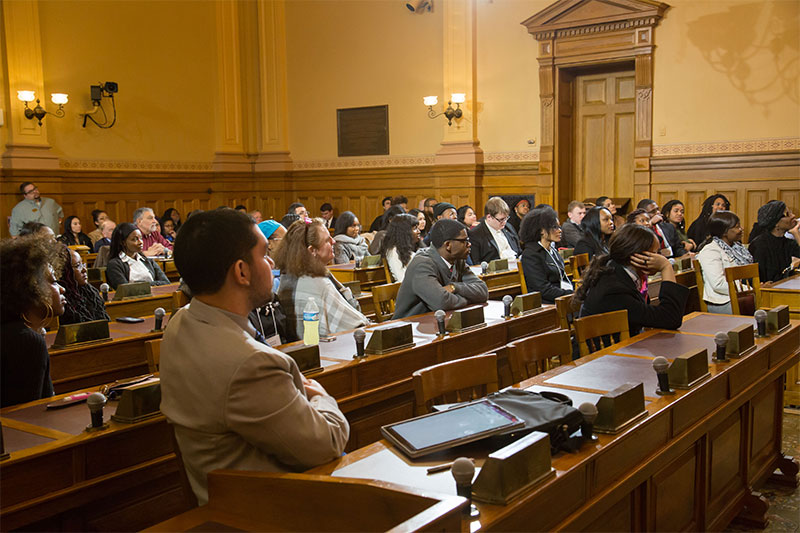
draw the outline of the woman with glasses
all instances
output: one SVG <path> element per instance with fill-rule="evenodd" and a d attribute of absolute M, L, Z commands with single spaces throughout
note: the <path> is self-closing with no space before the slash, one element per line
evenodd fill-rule
<path fill-rule="evenodd" d="M 291 225 L 273 257 L 277 267 L 282 271 L 278 298 L 287 317 L 286 326 L 287 341 L 291 342 L 302 339 L 304 331 L 303 312 L 309 298 L 313 298 L 319 310 L 319 336 L 326 336 L 352 329 L 368 324 L 368 320 L 360 311 L 360 307 L 352 292 L 332 276 L 326 267 L 334 257 L 334 241 L 325 225 L 323 219 L 300 219 Z M 338 217 L 340 221 L 344 213 Z"/>
<path fill-rule="evenodd" d="M 368 244 L 362 235 L 360 235 L 361 228 L 360 221 L 352 211 L 344 211 L 337 219 L 335 226 L 334 239 L 334 264 L 340 264 L 347 263 L 354 260 L 361 259 L 368 254 Z"/>
<path fill-rule="evenodd" d="M 744 265 L 752 263 L 753 259 L 748 251 L 741 243 L 743 232 L 739 217 L 730 211 L 719 211 L 712 214 L 709 218 L 706 225 L 709 236 L 700 246 L 696 257 L 701 266 L 704 285 L 704 291 L 701 297 L 705 300 L 709 313 L 732 314 L 732 309 L 728 285 L 725 275 L 725 268 Z"/>
<path fill-rule="evenodd" d="M 522 222 L 520 233 L 520 238 L 525 244 L 521 259 L 524 276 L 528 291 L 540 291 L 544 303 L 553 304 L 556 298 L 573 293 L 574 288 L 565 271 L 565 264 L 558 252 L 556 245 L 561 239 L 562 230 L 556 213 L 551 206 L 544 206 L 535 208 L 526 215 Z"/>
<path fill-rule="evenodd" d="M 388 265 L 392 276 L 395 282 L 402 282 L 408 265 L 420 245 L 420 232 L 418 228 L 418 218 L 410 214 L 401 214 L 394 217 L 390 222 L 387 228 L 385 237 L 382 242 L 381 255 Z"/>
<path fill-rule="evenodd" d="M 111 320 L 106 312 L 104 302 L 98 290 L 89 283 L 86 265 L 82 262 L 80 254 L 73 250 L 66 248 L 62 248 L 62 255 L 65 260 L 65 264 L 58 282 L 65 290 L 66 303 L 64 313 L 60 319 L 60 324 L 69 324 L 100 320 Z"/>
<path fill-rule="evenodd" d="M 604 207 L 596 206 L 588 210 L 581 224 L 584 231 L 584 236 L 579 240 L 574 249 L 574 255 L 587 253 L 590 260 L 596 255 L 608 253 L 608 242 L 615 229 L 612 212 Z"/>

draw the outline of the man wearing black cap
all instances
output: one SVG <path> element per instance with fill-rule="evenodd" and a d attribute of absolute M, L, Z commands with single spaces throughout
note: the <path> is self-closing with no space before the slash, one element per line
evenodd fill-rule
<path fill-rule="evenodd" d="M 445 218 L 436 222 L 430 232 L 432 245 L 416 254 L 409 264 L 403 281 L 397 295 L 394 319 L 425 313 L 430 311 L 459 309 L 469 305 L 483 303 L 488 300 L 488 287 L 465 265 L 465 260 L 469 253 L 470 243 L 465 226 L 458 221 Z"/>
<path fill-rule="evenodd" d="M 783 201 L 772 200 L 760 208 L 758 212 L 758 224 L 765 231 L 751 241 L 748 248 L 754 260 L 759 266 L 759 276 L 761 281 L 777 281 L 790 275 L 800 264 L 800 222 Z M 784 236 L 788 232 L 794 239 L 789 239 Z"/>
<path fill-rule="evenodd" d="M 457 220 L 457 210 L 453 204 L 446 202 L 439 202 L 433 206 L 434 225 L 439 220 L 446 219 Z M 431 243 L 431 233 L 430 231 L 423 242 L 428 247 Z"/>

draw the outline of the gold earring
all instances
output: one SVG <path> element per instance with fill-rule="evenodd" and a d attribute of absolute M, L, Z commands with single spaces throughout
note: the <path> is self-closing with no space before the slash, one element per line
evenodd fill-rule
<path fill-rule="evenodd" d="M 45 308 L 46 306 L 47 311 L 44 322 L 47 323 L 54 317 L 54 311 L 51 304 L 49 303 L 45 303 Z"/>

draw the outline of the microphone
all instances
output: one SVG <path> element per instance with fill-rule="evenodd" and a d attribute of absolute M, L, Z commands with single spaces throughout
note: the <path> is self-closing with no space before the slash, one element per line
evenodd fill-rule
<path fill-rule="evenodd" d="M 482 274 L 486 274 L 488 270 L 488 263 L 485 261 L 484 261 L 480 263 Z"/>
<path fill-rule="evenodd" d="M 504 305 L 504 318 L 510 318 L 511 316 L 511 305 L 513 300 L 512 296 L 508 295 L 505 295 L 502 300 Z"/>
<path fill-rule="evenodd" d="M 767 337 L 767 326 L 766 328 L 767 313 L 763 309 L 759 309 L 753 314 L 757 324 L 757 337 Z"/>
<path fill-rule="evenodd" d="M 669 363 L 666 358 L 660 356 L 653 359 L 653 367 L 657 374 L 658 380 L 658 388 L 655 392 L 660 395 L 664 395 L 675 394 L 670 388 L 668 372 Z"/>
<path fill-rule="evenodd" d="M 106 396 L 98 392 L 94 392 L 87 397 L 87 405 L 90 411 L 91 419 L 91 425 L 86 429 L 93 428 L 101 428 L 103 425 L 103 408 L 107 401 Z"/>
<path fill-rule="evenodd" d="M 724 332 L 717 332 L 714 337 L 714 341 L 716 345 L 716 355 L 715 359 L 719 362 L 727 362 L 726 354 L 727 344 L 729 339 L 727 334 Z"/>
<path fill-rule="evenodd" d="M 478 510 L 473 508 L 471 496 L 472 488 L 472 482 L 475 471 L 475 467 L 471 459 L 464 457 L 460 457 L 453 462 L 451 469 L 451 473 L 456 483 L 456 490 L 458 495 L 468 499 L 468 505 L 463 509 L 462 514 L 468 516 L 477 516 Z"/>
<path fill-rule="evenodd" d="M 108 284 L 103 282 L 100 286 L 100 291 L 101 291 L 104 302 L 108 302 L 108 292 L 110 288 Z"/>
<path fill-rule="evenodd" d="M 589 442 L 598 440 L 596 436 L 593 433 L 593 425 L 598 415 L 598 408 L 593 404 L 588 402 L 584 402 L 578 408 L 583 417 L 583 421 L 581 425 L 581 435 L 585 441 L 589 441 Z"/>
<path fill-rule="evenodd" d="M 434 312 L 434 316 L 437 322 L 438 328 L 439 336 L 446 336 L 445 321 L 445 312 L 442 310 L 438 310 Z"/>
<path fill-rule="evenodd" d="M 162 307 L 160 307 L 155 309 L 154 313 L 155 317 L 155 330 L 158 331 L 162 330 L 163 319 L 166 313 Z"/>
<path fill-rule="evenodd" d="M 363 329 L 359 328 L 354 331 L 353 336 L 355 341 L 356 347 L 356 354 L 353 358 L 360 358 L 365 356 L 364 347 L 365 340 L 366 334 Z"/>

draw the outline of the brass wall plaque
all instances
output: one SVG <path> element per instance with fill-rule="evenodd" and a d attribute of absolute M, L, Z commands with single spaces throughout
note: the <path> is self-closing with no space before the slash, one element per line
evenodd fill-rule
<path fill-rule="evenodd" d="M 447 326 L 448 331 L 456 333 L 466 331 L 480 327 L 485 326 L 484 313 L 484 308 L 480 304 L 462 309 L 453 311 Z"/>
<path fill-rule="evenodd" d="M 118 285 L 114 294 L 113 301 L 115 301 L 133 298 L 139 298 L 151 295 L 151 285 L 147 282 L 135 282 L 133 283 L 129 283 Z"/>
<path fill-rule="evenodd" d="M 473 496 L 475 500 L 494 504 L 505 505 L 539 482 L 556 475 L 551 465 L 550 444 L 549 434 L 535 431 L 489 455 L 485 461 L 473 485 Z"/>
<path fill-rule="evenodd" d="M 772 334 L 780 332 L 785 328 L 790 325 L 790 313 L 788 305 L 780 305 L 767 311 L 767 323 L 768 333 Z"/>
<path fill-rule="evenodd" d="M 296 345 L 281 350 L 294 359 L 297 364 L 300 371 L 307 374 L 315 373 L 322 370 L 320 359 L 320 354 L 319 345 Z"/>
<path fill-rule="evenodd" d="M 514 316 L 527 314 L 537 309 L 541 308 L 542 300 L 540 292 L 533 291 L 526 294 L 518 295 L 514 298 L 511 307 L 511 312 Z"/>
<path fill-rule="evenodd" d="M 413 329 L 411 324 L 392 324 L 376 328 L 371 330 L 372 334 L 365 349 L 365 353 L 369 355 L 380 355 L 407 348 L 414 346 L 413 337 Z"/>
<path fill-rule="evenodd" d="M 363 258 L 361 262 L 361 268 L 380 266 L 382 263 L 382 256 L 378 255 L 368 255 Z"/>
<path fill-rule="evenodd" d="M 753 326 L 749 324 L 744 324 L 733 329 L 728 332 L 729 339 L 727 345 L 726 354 L 731 357 L 736 358 L 740 357 L 755 347 Z"/>
<path fill-rule="evenodd" d="M 509 271 L 508 260 L 506 259 L 497 259 L 489 262 L 487 270 L 488 273 L 492 273 L 505 271 Z"/>
<path fill-rule="evenodd" d="M 641 418 L 647 416 L 644 400 L 644 390 L 643 383 L 626 383 L 615 389 L 603 395 L 597 402 L 598 415 L 594 426 L 595 432 L 615 434 L 628 425 Z"/>
<path fill-rule="evenodd" d="M 374 155 L 389 155 L 388 105 L 337 109 L 338 157 Z"/>
<path fill-rule="evenodd" d="M 670 385 L 676 389 L 688 389 L 710 376 L 708 364 L 708 353 L 707 349 L 701 349 L 688 352 L 681 355 L 674 359 L 668 370 Z"/>
<path fill-rule="evenodd" d="M 160 387 L 160 381 L 156 382 L 149 381 L 123 390 L 120 400 L 115 413 L 111 417 L 112 420 L 122 423 L 135 423 L 156 416 L 160 413 L 161 392 Z"/>
<path fill-rule="evenodd" d="M 98 320 L 94 321 L 72 324 L 60 325 L 53 344 L 53 348 L 61 348 L 74 345 L 110 340 L 109 326 L 107 320 Z"/>

